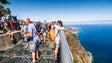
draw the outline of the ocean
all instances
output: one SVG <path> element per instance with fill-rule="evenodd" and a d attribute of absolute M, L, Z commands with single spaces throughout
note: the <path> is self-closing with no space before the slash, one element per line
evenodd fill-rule
<path fill-rule="evenodd" d="M 99 24 L 83 24 L 79 25 L 73 25 L 73 27 L 78 27 L 79 34 L 78 35 L 78 39 L 80 40 L 81 44 L 86 50 L 91 52 L 93 57 L 93 63 L 112 63 L 112 24 L 101 24 L 103 25 Z"/>

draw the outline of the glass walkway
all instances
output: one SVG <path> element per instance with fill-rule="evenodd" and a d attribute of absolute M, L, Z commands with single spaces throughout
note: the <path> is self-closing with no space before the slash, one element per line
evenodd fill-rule
<path fill-rule="evenodd" d="M 39 53 L 39 59 L 35 62 L 38 63 L 73 63 L 73 60 L 72 55 L 69 49 L 68 42 L 67 44 L 66 38 L 64 34 L 64 32 L 62 32 L 61 35 L 61 42 L 60 46 L 61 46 L 59 50 L 58 58 L 57 62 L 55 59 L 54 61 L 53 51 L 50 47 L 50 43 L 51 43 L 49 39 L 47 37 L 46 42 L 43 46 L 42 45 L 40 42 L 39 45 L 38 49 Z M 23 48 L 24 45 L 21 43 L 20 44 L 16 44 L 14 47 L 9 49 L 5 51 L 0 51 L 0 63 L 31 63 L 31 51 L 30 53 L 28 48 L 26 49 Z"/>

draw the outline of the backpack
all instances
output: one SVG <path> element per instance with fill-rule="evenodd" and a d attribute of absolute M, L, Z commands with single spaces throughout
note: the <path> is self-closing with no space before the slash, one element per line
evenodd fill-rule
<path fill-rule="evenodd" d="M 49 33 L 49 37 L 51 41 L 51 42 L 55 42 L 56 37 L 55 32 L 55 30 L 54 29 L 50 29 Z"/>

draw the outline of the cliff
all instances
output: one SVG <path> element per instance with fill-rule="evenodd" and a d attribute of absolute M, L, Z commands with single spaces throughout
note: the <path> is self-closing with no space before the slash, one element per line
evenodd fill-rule
<path fill-rule="evenodd" d="M 87 51 L 81 46 L 80 42 L 77 37 L 76 34 L 71 33 L 69 32 L 65 32 L 66 37 L 69 45 L 69 47 L 72 53 L 74 59 L 74 63 L 92 63 L 92 58 L 91 54 Z"/>

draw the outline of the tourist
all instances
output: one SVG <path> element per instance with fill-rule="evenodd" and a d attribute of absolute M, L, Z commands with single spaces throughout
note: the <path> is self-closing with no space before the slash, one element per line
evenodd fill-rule
<path fill-rule="evenodd" d="M 5 27 L 4 26 L 4 24 L 6 20 L 6 16 L 5 14 L 2 18 L 1 16 L 1 28 Z"/>
<path fill-rule="evenodd" d="M 20 30 L 20 25 L 17 19 L 17 15 L 15 15 L 14 14 L 13 19 L 15 26 L 15 30 Z"/>
<path fill-rule="evenodd" d="M 15 40 L 13 38 L 13 32 L 12 34 L 11 30 L 8 29 L 8 24 L 6 23 L 4 23 L 4 28 L 5 34 L 6 32 L 8 36 L 11 40 L 11 41 Z"/>
<path fill-rule="evenodd" d="M 54 56 L 55 60 L 57 60 L 57 56 L 60 43 L 60 38 L 61 30 L 62 30 L 66 29 L 63 27 L 63 25 L 62 21 L 59 20 L 57 23 L 57 25 L 53 25 L 53 26 L 55 29 L 55 34 L 56 36 L 55 41 L 56 47 L 54 52 Z"/>
<path fill-rule="evenodd" d="M 43 32 L 42 30 L 43 34 L 43 41 L 44 39 L 43 43 L 45 43 L 47 33 L 46 35 L 47 31 L 46 23 L 47 24 L 45 19 L 44 23 L 43 24 L 42 22 L 42 28 Z"/>
<path fill-rule="evenodd" d="M 25 36 L 28 38 L 30 38 L 29 42 L 30 40 L 29 45 L 29 47 L 32 54 L 32 63 L 35 63 L 36 61 L 36 57 L 38 60 L 38 52 L 37 47 L 38 43 L 37 42 L 39 41 L 39 37 L 38 37 L 36 29 L 34 24 L 30 23 L 30 20 L 31 19 L 27 18 L 23 21 L 25 21 L 25 25 L 28 26 L 28 35 Z"/>
<path fill-rule="evenodd" d="M 53 21 L 53 25 L 56 25 L 56 21 Z"/>
<path fill-rule="evenodd" d="M 44 20 L 44 25 L 46 30 L 45 30 L 47 33 L 48 29 L 48 22 L 47 24 L 46 20 Z"/>
<path fill-rule="evenodd" d="M 46 28 L 45 24 L 40 22 L 41 21 L 37 21 L 36 25 L 37 33 L 39 36 L 42 43 L 42 45 L 44 45 L 46 36 Z"/>
<path fill-rule="evenodd" d="M 37 35 L 39 36 L 40 40 L 44 40 L 43 39 L 42 36 L 43 38 L 42 31 L 42 26 L 40 21 L 37 21 L 36 24 Z"/>
<path fill-rule="evenodd" d="M 46 20 L 44 20 L 44 24 L 46 24 Z"/>
<path fill-rule="evenodd" d="M 13 19 L 16 23 L 17 21 L 17 16 L 15 15 L 14 14 Z"/>
<path fill-rule="evenodd" d="M 46 23 L 46 30 L 48 33 L 49 27 L 49 23 Z"/>
<path fill-rule="evenodd" d="M 22 39 L 24 46 L 25 44 L 24 48 L 27 48 L 28 46 L 28 38 L 25 36 L 28 34 L 27 29 L 28 31 L 28 26 L 26 26 L 24 20 L 22 25 L 24 26 L 21 28 L 21 34 L 23 38 Z"/>
<path fill-rule="evenodd" d="M 14 23 L 12 19 L 10 22 L 10 29 L 13 30 L 14 30 Z"/>
<path fill-rule="evenodd" d="M 52 25 L 50 24 L 52 23 L 47 23 L 47 37 L 50 38 L 50 30 Z"/>

